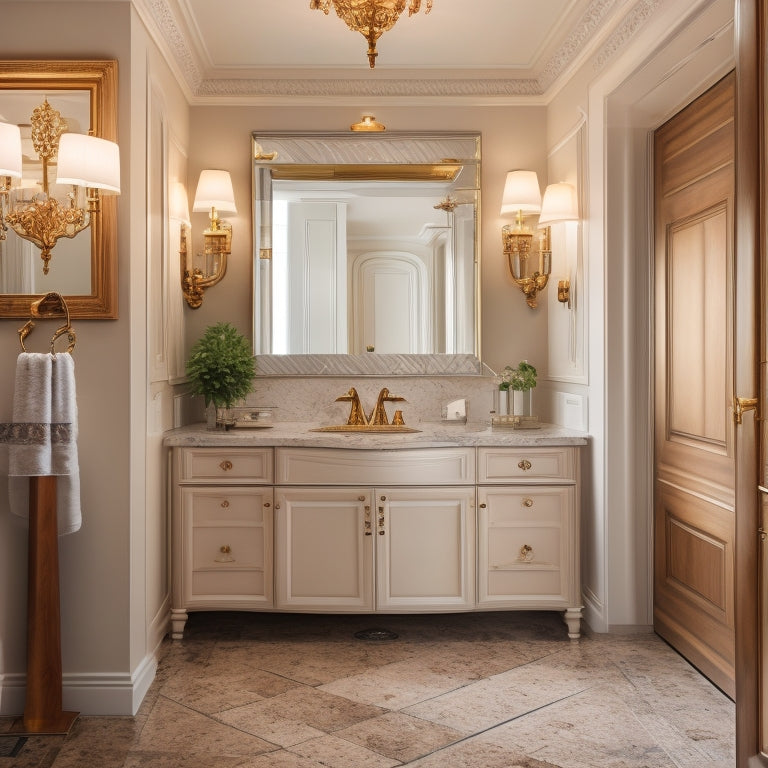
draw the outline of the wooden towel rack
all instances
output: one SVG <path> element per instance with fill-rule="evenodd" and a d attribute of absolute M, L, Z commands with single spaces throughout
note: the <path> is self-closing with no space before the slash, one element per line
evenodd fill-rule
<path fill-rule="evenodd" d="M 54 332 L 50 342 L 50 352 L 55 355 L 55 343 L 62 335 L 67 334 L 69 345 L 66 352 L 71 353 L 76 343 L 76 334 L 71 325 L 69 308 L 65 300 L 59 293 L 49 292 L 30 305 L 30 319 L 18 331 L 20 343 L 23 351 L 27 352 L 25 340 L 35 327 L 34 319 L 65 318 L 65 323 Z"/>
<path fill-rule="evenodd" d="M 11 732 L 17 734 L 68 734 L 79 713 L 62 710 L 62 670 L 57 508 L 57 478 L 53 475 L 29 477 L 28 597 L 27 618 L 27 668 L 25 714 L 12 723 Z M 66 333 L 69 340 L 68 353 L 74 348 L 76 337 L 70 323 L 69 309 L 61 294 L 50 292 L 31 304 L 30 319 L 18 332 L 22 349 L 26 352 L 24 341 L 34 327 L 33 318 L 49 318 L 64 317 L 67 322 L 54 332 L 50 345 L 50 352 L 55 354 L 54 344 L 59 337 Z"/>

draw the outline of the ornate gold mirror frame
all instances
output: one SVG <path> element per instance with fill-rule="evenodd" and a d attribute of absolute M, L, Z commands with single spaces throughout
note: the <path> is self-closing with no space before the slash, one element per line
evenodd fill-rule
<path fill-rule="evenodd" d="M 117 141 L 117 62 L 113 60 L 60 60 L 54 61 L 32 60 L 0 60 L 0 116 L 3 112 L 3 93 L 10 91 L 39 91 L 41 102 L 47 91 L 65 91 L 82 92 L 90 101 L 90 132 L 97 137 Z M 115 196 L 105 196 L 101 203 L 101 213 L 90 226 L 90 234 L 83 233 L 79 236 L 90 250 L 90 294 L 64 296 L 72 318 L 88 318 L 111 319 L 117 318 L 117 229 L 116 222 L 117 202 Z M 33 295 L 0 293 L 0 318 L 16 318 L 28 316 L 31 301 L 44 295 L 44 291 Z M 56 291 L 57 285 L 51 285 L 47 290 Z"/>

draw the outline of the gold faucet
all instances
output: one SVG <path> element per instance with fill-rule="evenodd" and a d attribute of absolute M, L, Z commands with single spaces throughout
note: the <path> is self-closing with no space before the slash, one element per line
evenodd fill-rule
<path fill-rule="evenodd" d="M 385 425 L 389 425 L 388 416 L 384 404 L 386 402 L 400 402 L 405 400 L 403 397 L 391 395 L 387 387 L 381 389 L 375 406 L 368 418 L 368 423 L 373 426 Z M 403 423 L 401 414 L 401 423 Z"/>
<path fill-rule="evenodd" d="M 337 402 L 351 402 L 350 412 L 347 421 L 348 426 L 370 427 L 379 426 L 389 426 L 389 421 L 384 402 L 399 402 L 406 401 L 403 397 L 392 395 L 386 387 L 382 388 L 378 396 L 376 405 L 367 417 L 363 408 L 357 391 L 353 386 L 343 395 L 336 398 Z M 402 411 L 397 410 L 392 424 L 396 426 L 404 426 Z"/>
<path fill-rule="evenodd" d="M 335 401 L 347 401 L 351 402 L 350 413 L 347 422 L 348 425 L 363 426 L 368 424 L 368 420 L 362 406 L 356 389 L 352 386 L 346 394 L 338 397 Z"/>

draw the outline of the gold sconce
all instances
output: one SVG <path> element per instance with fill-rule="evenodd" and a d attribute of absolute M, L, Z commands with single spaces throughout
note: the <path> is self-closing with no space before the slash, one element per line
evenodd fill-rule
<path fill-rule="evenodd" d="M 516 220 L 515 225 L 505 225 L 502 229 L 503 248 L 512 278 L 521 289 L 529 307 L 536 308 L 538 293 L 546 287 L 551 272 L 552 256 L 550 241 L 550 224 L 578 218 L 575 203 L 575 190 L 569 184 L 556 184 L 548 186 L 542 201 L 537 175 L 532 171 L 515 170 L 507 173 L 500 215 L 515 214 Z M 525 218 L 540 213 L 537 225 L 540 231 L 534 248 L 534 232 L 526 225 Z M 558 287 L 558 300 L 568 302 L 570 287 L 567 281 L 561 281 Z M 528 264 L 529 257 L 538 254 L 538 269 L 529 273 Z"/>
<path fill-rule="evenodd" d="M 5 240 L 9 226 L 20 237 L 40 248 L 44 274 L 48 274 L 53 249 L 60 237 L 73 238 L 95 222 L 100 212 L 100 194 L 120 194 L 120 174 L 119 149 L 116 143 L 90 135 L 68 132 L 66 119 L 45 100 L 31 114 L 31 144 L 40 161 L 42 169 L 40 181 L 22 180 L 22 148 L 20 127 L 9 123 L 0 123 L 0 240 Z M 49 179 L 50 167 L 56 165 L 55 190 Z M 20 179 L 15 186 L 12 179 Z"/>
<path fill-rule="evenodd" d="M 200 175 L 193 205 L 193 212 L 208 212 L 210 217 L 210 227 L 203 232 L 202 267 L 195 266 L 186 240 L 186 231 L 182 224 L 182 241 L 180 250 L 184 264 L 182 274 L 182 288 L 186 301 L 191 308 L 197 308 L 202 305 L 204 291 L 221 281 L 226 273 L 228 256 L 231 252 L 231 225 L 220 220 L 219 213 L 237 213 L 232 185 L 229 172 L 218 170 L 203 170 Z"/>

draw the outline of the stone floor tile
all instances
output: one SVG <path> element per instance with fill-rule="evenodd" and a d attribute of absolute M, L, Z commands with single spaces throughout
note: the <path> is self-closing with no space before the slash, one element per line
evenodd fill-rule
<path fill-rule="evenodd" d="M 372 751 L 404 763 L 418 758 L 462 739 L 462 734 L 457 731 L 416 718 L 392 712 L 336 732 L 336 736 L 361 745 Z"/>
<path fill-rule="evenodd" d="M 305 757 L 310 757 L 328 768 L 392 768 L 401 764 L 398 760 L 393 760 L 359 745 L 334 736 L 324 736 L 324 737 L 301 743 L 289 749 L 295 753 Z"/>

